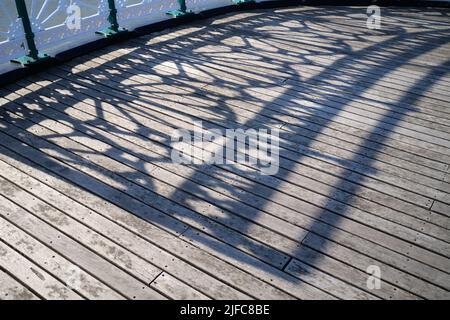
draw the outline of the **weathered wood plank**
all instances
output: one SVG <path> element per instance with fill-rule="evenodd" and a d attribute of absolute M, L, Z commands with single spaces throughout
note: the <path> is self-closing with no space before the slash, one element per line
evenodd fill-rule
<path fill-rule="evenodd" d="M 61 281 L 70 285 L 78 292 L 88 299 L 124 299 L 122 296 L 96 279 L 73 263 L 53 250 L 47 247 L 15 226 L 0 217 L 0 238 L 10 246 L 29 258 L 35 263 Z"/>
<path fill-rule="evenodd" d="M 352 265 L 365 273 L 368 266 L 373 265 L 379 266 L 383 273 L 383 278 L 388 280 L 392 285 L 398 285 L 407 290 L 425 298 L 431 299 L 435 299 L 439 298 L 444 299 L 449 296 L 449 278 L 447 274 L 436 272 L 431 268 L 425 265 L 417 266 L 423 269 L 425 277 L 421 280 L 406 273 L 400 272 L 397 268 L 392 268 L 389 262 L 391 258 L 384 258 L 385 262 L 380 261 L 367 256 L 363 249 L 356 254 L 351 239 L 344 239 L 338 234 L 335 238 L 336 242 L 327 240 L 314 234 L 309 234 L 303 243 L 304 245 L 321 252 L 343 262 L 347 261 L 351 261 Z M 405 259 L 397 255 L 396 259 L 399 263 L 401 260 L 404 266 L 417 263 L 409 259 Z M 438 284 L 442 287 L 438 287 L 434 284 Z"/>
<path fill-rule="evenodd" d="M 39 300 L 39 297 L 27 288 L 13 278 L 9 275 L 1 270 L 0 271 L 0 300 Z"/>
<path fill-rule="evenodd" d="M 229 298 L 238 299 L 246 298 L 246 296 L 192 267 L 175 256 L 164 251 L 149 242 L 144 241 L 136 235 L 148 234 L 153 236 L 157 243 L 161 241 L 167 242 L 171 239 L 158 229 L 109 202 L 73 185 L 70 180 L 66 181 L 61 176 L 53 175 L 43 167 L 36 171 L 37 164 L 0 146 L 0 154 L 1 160 L 6 162 L 35 178 L 50 185 L 64 195 L 64 201 L 54 201 L 54 204 L 63 209 L 68 207 L 77 208 L 76 213 L 80 215 L 84 223 L 134 251 L 172 274 L 188 280 L 191 285 L 217 299 Z M 89 260 L 96 262 L 86 266 L 98 266 L 99 269 L 90 269 L 91 273 L 100 275 L 108 280 L 109 276 L 116 277 L 117 271 L 106 266 L 94 259 L 82 258 L 83 254 L 76 250 L 68 244 L 63 244 L 62 248 L 67 248 L 67 255 L 73 254 L 78 256 L 80 261 Z M 113 278 L 112 284 L 121 292 L 128 293 L 129 291 L 120 286 L 120 278 Z M 40 234 L 50 237 L 52 233 L 44 229 Z M 45 239 L 46 244 L 50 242 L 55 246 L 59 243 L 52 240 Z M 80 201 L 90 210 L 86 210 L 75 201 Z M 49 239 L 64 239 L 64 237 L 53 236 Z M 134 284 L 129 279 L 125 279 L 127 284 Z M 141 285 L 133 290 L 138 293 Z M 95 270 L 109 271 L 104 273 Z M 21 221 L 21 225 L 29 225 Z M 126 231 L 133 231 L 133 235 Z M 38 228 L 35 232 L 41 232 Z M 29 224 L 31 229 L 33 224 Z"/>
<path fill-rule="evenodd" d="M 249 269 L 251 272 L 271 274 L 271 283 L 277 283 L 291 292 L 296 293 L 296 297 L 303 298 L 306 290 L 305 286 L 305 282 L 310 284 L 334 296 L 334 297 L 352 299 L 374 299 L 375 297 L 343 283 L 338 280 L 316 271 L 316 275 L 310 275 L 296 278 L 288 276 L 287 274 L 268 266 L 263 265 L 255 259 L 245 255 L 234 248 L 207 236 L 190 229 L 181 236 L 193 244 L 216 255 L 222 259 L 232 261 L 243 269 Z M 325 297 L 331 300 L 332 296 Z M 335 284 L 330 287 L 330 282 Z"/>
<path fill-rule="evenodd" d="M 21 226 L 21 228 L 37 239 L 45 243 L 71 259 L 76 261 L 84 269 L 97 276 L 102 281 L 123 294 L 130 299 L 153 299 L 162 297 L 153 290 L 150 290 L 139 281 L 110 263 L 104 263 L 106 261 L 91 251 L 85 249 L 66 235 L 56 230 L 41 220 L 37 219 L 22 208 L 2 196 L 0 204 L 3 213 L 8 211 L 9 215 L 3 215 L 3 217 L 9 219 L 10 222 Z M 29 283 L 25 280 L 24 283 Z"/>
<path fill-rule="evenodd" d="M 173 299 L 180 300 L 209 300 L 210 298 L 200 292 L 196 290 L 169 274 L 163 271 L 150 285 L 151 287 L 164 293 L 168 296 Z"/>
<path fill-rule="evenodd" d="M 241 272 L 238 270 L 234 269 L 229 265 L 221 263 L 220 260 L 213 261 L 212 257 L 205 256 L 203 252 L 188 250 L 190 247 L 184 244 L 180 241 L 176 242 L 164 241 L 168 236 L 158 235 L 153 231 L 149 233 L 149 230 L 140 230 L 142 237 L 144 234 L 141 232 L 145 231 L 145 235 L 149 234 L 157 239 L 159 246 L 164 245 L 170 247 L 169 251 L 176 254 L 178 256 L 188 256 L 187 260 L 197 265 L 201 265 L 206 270 L 210 272 L 213 267 L 217 269 L 217 274 L 221 274 L 223 278 L 222 278 L 237 284 L 241 289 L 243 288 L 250 294 L 263 298 L 273 298 L 278 297 L 287 299 L 289 296 L 283 293 L 279 290 L 253 277 L 249 274 Z M 1 134 L 2 136 L 0 143 L 6 142 L 9 138 Z M 42 156 L 30 156 L 34 161 L 42 159 Z M 55 161 L 54 161 L 49 169 L 54 169 L 56 165 Z M 86 176 L 81 180 L 85 183 L 88 180 Z M 258 291 L 254 292 L 256 286 L 261 287 Z M 67 168 L 64 168 L 62 173 L 66 173 L 68 172 Z M 27 148 L 29 150 L 23 154 L 30 154 L 31 149 Z M 44 158 L 44 163 L 50 161 L 46 158 Z M 193 255 L 198 257 L 195 259 L 191 257 Z M 15 136 L 21 136 L 21 134 L 15 134 Z M 8 145 L 11 146 L 11 141 L 9 141 Z M 74 174 L 74 171 L 68 171 L 73 174 Z M 224 275 L 222 270 L 226 270 Z M 18 146 L 16 143 L 15 145 L 16 149 Z M 34 146 L 38 146 L 35 142 Z M 214 262 L 218 263 L 214 266 Z"/>
<path fill-rule="evenodd" d="M 88 246 L 95 251 L 100 256 L 104 257 L 124 270 L 129 272 L 134 276 L 146 283 L 152 282 L 161 271 L 157 268 L 149 264 L 125 249 L 118 246 L 106 238 L 90 229 L 85 227 L 79 222 L 44 202 L 36 199 L 31 195 L 25 191 L 30 185 L 24 185 L 24 190 L 13 184 L 1 177 L 2 187 L 2 192 L 8 193 L 7 197 L 11 200 L 17 202 L 22 200 L 24 208 L 31 212 L 35 212 L 37 216 L 43 220 L 49 221 L 53 227 L 57 228 L 68 235 L 72 235 L 74 239 Z M 21 177 L 25 183 L 30 182 L 22 176 L 16 177 L 12 175 L 19 172 L 7 171 L 8 175 L 4 174 L 7 178 L 17 182 Z"/>
<path fill-rule="evenodd" d="M 68 299 L 79 300 L 84 298 L 75 292 L 68 286 L 60 281 L 25 257 L 21 255 L 12 248 L 0 240 L 0 267 L 9 273 L 12 274 L 23 283 L 25 283 L 35 292 L 39 294 L 42 298 L 49 299 Z M 4 202 L 3 197 L 0 196 L 1 201 L 0 205 Z"/>
<path fill-rule="evenodd" d="M 347 263 L 338 260 L 302 245 L 299 255 L 288 264 L 284 270 L 287 272 L 296 274 L 300 271 L 304 270 L 303 265 L 311 266 L 305 271 L 307 272 L 310 267 L 316 268 L 348 283 L 383 299 L 419 299 L 419 297 L 405 290 L 400 288 L 394 284 L 390 284 L 388 281 L 384 280 L 383 285 L 380 289 L 374 290 L 369 290 L 367 286 L 367 273 L 364 272 Z"/>

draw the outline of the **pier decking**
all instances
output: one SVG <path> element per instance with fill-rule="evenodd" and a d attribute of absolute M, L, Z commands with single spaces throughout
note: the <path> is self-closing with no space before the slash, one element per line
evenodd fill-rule
<path fill-rule="evenodd" d="M 195 22 L 110 46 L 0 88 L 0 298 L 48 299 L 450 299 L 450 10 L 433 8 L 382 8 L 381 29 L 367 29 L 366 7 L 297 7 L 238 12 Z M 178 164 L 171 161 L 171 133 L 180 127 L 191 130 L 193 121 L 202 121 L 204 128 L 280 128 L 280 166 L 277 175 L 262 175 L 247 165 Z"/>

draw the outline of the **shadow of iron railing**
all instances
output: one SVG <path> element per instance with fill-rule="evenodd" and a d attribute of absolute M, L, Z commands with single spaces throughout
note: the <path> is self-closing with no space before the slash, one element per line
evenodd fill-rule
<path fill-rule="evenodd" d="M 74 185 L 84 187 L 167 231 L 194 241 L 215 255 L 229 259 L 245 270 L 246 265 L 262 269 L 276 277 L 284 277 L 279 267 L 285 267 L 292 258 L 301 260 L 305 253 L 304 246 L 319 251 L 314 242 L 317 237 L 324 239 L 322 247 L 332 242 L 334 232 L 341 229 L 342 219 L 355 219 L 346 212 L 353 210 L 352 197 L 357 197 L 363 181 L 351 181 L 346 176 L 360 160 L 335 158 L 313 147 L 322 130 L 311 131 L 304 140 L 306 124 L 315 124 L 325 128 L 355 99 L 362 96 L 387 75 L 416 58 L 441 46 L 450 35 L 448 27 L 441 30 L 410 32 L 399 26 L 394 26 L 389 38 L 356 51 L 346 41 L 324 36 L 307 25 L 303 15 L 293 15 L 302 22 L 294 31 L 312 34 L 310 41 L 325 41 L 326 49 L 311 42 L 311 48 L 305 49 L 311 57 L 343 54 L 312 77 L 305 76 L 286 59 L 290 54 L 312 65 L 320 65 L 304 53 L 299 54 L 275 47 L 279 35 L 270 31 L 252 32 L 259 27 L 276 27 L 283 23 L 283 14 L 257 12 L 254 17 L 235 21 L 223 31 L 213 25 L 200 26 L 189 37 L 177 36 L 155 46 L 155 53 L 140 40 L 122 45 L 128 52 L 115 56 L 104 50 L 73 62 L 54 68 L 1 90 L 8 101 L 2 100 L 0 129 L 3 136 L 18 140 L 2 140 L 2 150 L 23 151 L 20 140 L 37 149 L 42 147 L 46 152 L 30 158 L 39 170 L 44 166 L 55 173 L 67 175 L 69 169 Z M 253 168 L 242 166 L 186 165 L 184 171 L 172 165 L 170 157 L 171 138 L 167 133 L 178 125 L 187 127 L 191 119 L 202 120 L 205 128 L 272 128 L 281 123 L 280 170 L 276 176 L 259 176 Z M 414 103 L 437 83 L 450 65 L 445 61 L 420 78 L 390 103 L 378 120 L 378 124 L 383 124 L 383 133 L 374 125 L 373 132 L 365 131 L 362 140 L 378 144 L 360 145 L 365 161 L 358 178 L 373 177 L 378 171 L 372 164 L 380 148 L 403 119 L 395 106 L 407 104 L 411 106 L 405 114 L 415 111 Z M 289 194 L 290 203 L 280 203 L 276 197 L 305 158 L 312 156 L 337 163 L 342 170 L 335 184 L 329 189 L 347 195 L 344 202 L 335 193 L 321 196 L 328 201 L 315 203 L 299 194 Z M 234 28 L 239 28 L 241 40 L 256 39 L 265 46 L 254 47 L 255 42 L 246 41 L 244 48 L 236 47 L 232 51 L 201 53 L 201 48 L 226 42 Z M 347 82 L 336 86 L 325 95 L 318 85 L 339 79 L 340 74 L 369 61 L 367 68 L 355 74 L 350 89 Z M 267 55 L 271 61 L 269 71 L 290 75 L 282 86 L 270 77 L 256 81 L 251 78 L 263 78 L 264 69 L 259 73 L 255 71 L 255 61 L 267 62 Z M 230 102 L 243 99 L 247 106 L 257 105 L 258 112 L 247 112 L 242 117 Z M 362 234 L 355 234 L 365 244 L 384 247 L 402 255 L 408 254 Z M 290 277 L 300 291 L 316 285 L 309 280 L 307 268 L 298 279 Z M 35 126 L 45 127 L 49 134 L 39 134 L 47 143 L 23 133 Z M 300 123 L 283 130 L 285 122 L 278 120 L 280 113 L 302 119 Z M 96 154 L 123 163 L 117 171 L 96 160 Z M 78 150 L 86 136 L 107 144 L 108 148 L 86 144 L 83 149 Z M 260 98 L 266 88 L 270 90 L 276 87 L 282 88 L 275 97 Z M 352 14 L 353 10 L 327 8 L 325 14 Z M 233 245 L 249 256 L 216 243 L 214 238 Z M 347 101 L 336 102 L 336 94 L 351 90 L 351 95 L 346 95 Z M 270 218 L 280 223 L 276 230 L 267 231 Z M 317 23 L 324 10 L 308 11 Z M 127 201 L 144 203 L 140 211 L 128 206 Z M 44 121 L 49 118 L 68 127 L 57 128 Z M 365 252 L 358 248 L 351 248 L 376 260 L 375 251 Z M 231 62 L 222 57 L 236 53 L 242 58 Z M 170 52 L 175 47 L 187 55 L 176 58 Z M 224 67 L 229 69 L 229 78 L 217 77 Z M 406 242 L 434 250 L 422 243 L 415 243 L 409 238 L 402 238 Z M 183 225 L 187 225 L 197 231 L 185 235 Z M 298 102 L 315 102 L 311 108 L 303 108 Z M 308 258 L 307 266 L 317 267 L 314 259 Z M 286 246 L 276 242 L 284 237 L 289 239 Z M 382 226 L 368 225 L 387 235 Z M 420 296 L 416 288 L 401 288 Z M 400 44 L 409 44 L 404 50 L 394 50 Z M 79 142 L 72 147 L 68 144 L 61 148 L 68 140 Z M 363 40 L 367 31 L 362 30 L 357 40 Z M 109 196 L 111 192 L 122 195 L 115 200 Z M 303 186 L 298 185 L 297 191 L 311 192 Z M 68 169 L 52 159 L 57 159 L 69 165 Z M 299 91 L 294 80 L 308 91 Z M 387 277 L 386 282 L 403 287 Z M 292 46 L 303 43 L 292 38 Z M 248 93 L 256 85 L 260 92 Z M 164 175 L 173 179 L 168 182 L 161 180 Z M 334 24 L 322 22 L 325 26 L 332 29 Z M 229 91 L 213 91 L 216 86 Z M 297 227 L 283 232 L 291 224 Z M 274 207 L 286 212 L 273 212 Z M 179 178 L 169 174 L 172 169 Z M 188 110 L 197 110 L 194 116 Z M 164 182 L 165 189 L 158 188 Z M 364 272 L 361 266 L 354 267 Z"/>

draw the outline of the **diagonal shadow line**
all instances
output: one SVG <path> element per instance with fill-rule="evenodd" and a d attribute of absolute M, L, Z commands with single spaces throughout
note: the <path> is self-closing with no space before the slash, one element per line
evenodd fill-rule
<path fill-rule="evenodd" d="M 385 48 L 385 47 L 395 43 L 398 41 L 406 40 L 409 37 L 414 37 L 414 34 L 408 35 L 408 37 L 404 37 L 401 35 L 391 40 L 384 43 L 378 44 L 362 52 L 363 56 L 358 59 L 364 59 L 364 55 L 370 55 L 370 51 L 374 49 L 376 50 Z M 350 65 L 350 67 L 353 62 L 353 56 L 350 60 L 349 58 L 344 59 L 344 58 L 339 61 L 341 63 L 345 66 L 345 64 Z M 327 70 L 322 74 L 319 75 L 315 78 L 330 77 L 333 73 L 335 76 L 335 72 L 328 73 L 331 71 Z M 415 50 L 421 48 L 420 47 L 412 47 L 410 51 L 412 52 Z M 429 80 L 424 78 L 423 82 L 430 84 Z M 429 43 L 423 46 L 430 50 Z M 413 57 L 408 56 L 408 59 L 411 59 Z M 395 124 L 392 124 L 392 128 L 395 127 Z M 377 82 L 374 78 L 373 83 Z M 367 85 L 366 88 L 370 87 L 370 85 Z M 362 54 L 358 51 L 358 55 Z M 374 149 L 373 153 L 375 154 L 376 152 Z M 250 222 L 248 226 L 250 228 Z M 248 188 L 251 189 L 251 186 Z M 335 222 L 338 224 L 338 221 Z M 414 54 L 411 55 L 414 56 Z M 332 121 L 332 119 L 329 120 Z M 421 50 L 416 50 L 419 51 Z M 377 68 L 372 68 L 375 69 Z M 179 197 L 174 197 L 177 198 Z M 282 177 L 281 178 L 282 181 Z"/>
<path fill-rule="evenodd" d="M 387 48 L 392 44 L 396 44 L 402 41 L 406 41 L 409 39 L 413 39 L 422 33 L 420 32 L 416 33 L 399 35 L 391 39 L 374 45 L 357 52 L 356 60 L 363 60 L 366 56 L 370 56 L 373 51 L 384 50 L 382 49 Z M 406 52 L 400 55 L 394 57 L 407 60 L 410 60 L 419 55 L 419 52 L 430 50 L 439 46 L 439 44 L 431 44 L 427 42 L 423 44 L 417 44 L 413 46 Z M 409 92 L 419 92 L 420 87 L 424 91 L 431 86 L 436 80 L 435 78 L 430 79 L 426 75 L 422 80 L 415 85 Z M 333 65 L 339 65 L 340 68 L 345 68 L 346 65 L 350 66 L 354 61 L 355 57 L 351 56 L 350 58 L 346 57 L 336 61 Z M 311 81 L 323 78 L 336 76 L 336 72 L 331 67 L 320 74 L 314 77 Z M 396 124 L 400 122 L 402 118 L 398 118 L 394 123 L 390 122 L 390 127 L 391 129 L 395 128 Z M 409 101 L 409 95 L 407 92 L 400 101 Z M 388 71 L 382 70 L 378 67 L 374 67 L 366 73 L 369 73 L 375 69 L 388 73 Z M 393 111 L 390 111 L 383 117 L 388 119 Z M 331 228 L 325 237 L 330 238 L 332 234 Z M 316 223 L 309 228 L 313 231 L 317 228 Z M 338 225 L 339 223 L 339 217 L 331 224 Z M 376 150 L 372 150 L 371 155 L 374 156 L 377 152 Z M 376 84 L 376 79 L 371 79 L 372 84 Z M 323 213 L 318 215 L 318 220 L 325 214 Z M 382 79 L 383 73 L 379 74 L 378 79 Z M 355 186 L 353 190 L 356 194 L 358 187 Z M 361 93 L 363 89 L 359 89 L 355 94 Z M 367 89 L 371 86 L 369 84 L 363 86 Z M 432 36 L 427 40 L 432 40 Z M 374 135 L 377 133 L 372 133 L 369 135 Z M 294 252 L 292 256 L 297 255 Z M 331 122 L 332 118 L 328 120 Z M 283 178 L 278 176 L 277 176 L 277 178 Z M 432 70 L 430 73 L 434 73 Z M 358 78 L 356 77 L 356 82 Z M 310 81 L 308 80 L 306 84 Z M 283 153 L 281 152 L 281 157 Z"/>
<path fill-rule="evenodd" d="M 415 85 L 409 89 L 412 92 L 418 93 L 416 100 L 419 100 L 420 93 L 426 92 L 437 80 L 430 81 L 426 74 L 421 80 L 417 81 Z M 370 159 L 367 165 L 369 166 L 375 161 L 375 157 L 377 153 L 376 149 L 371 151 L 368 155 Z M 307 247 L 311 240 L 312 244 L 314 241 L 309 233 L 305 238 L 302 243 Z M 349 192 L 355 195 L 357 194 L 360 186 L 354 184 Z M 332 239 L 332 233 L 330 228 L 330 232 L 328 234 L 320 233 L 320 236 L 328 239 Z M 393 110 L 388 111 L 380 121 L 391 117 L 391 113 L 396 112 Z M 392 131 L 395 127 L 396 123 L 390 123 L 389 126 L 388 131 Z M 312 225 L 310 229 L 310 233 L 315 233 L 316 225 Z M 311 259 L 307 262 L 312 266 L 314 266 L 315 259 L 311 260 Z M 401 102 L 409 95 L 406 92 L 403 97 L 399 102 Z M 327 215 L 324 213 L 320 213 L 318 216 L 318 220 L 321 220 L 321 216 Z M 318 250 L 316 246 L 312 245 L 310 248 L 318 252 Z M 449 60 L 445 62 L 444 61 L 443 65 L 450 65 L 450 60 Z M 297 254 L 300 258 L 302 255 L 302 249 Z M 440 65 L 433 68 L 436 70 L 440 70 Z M 367 136 L 370 137 L 376 134 L 372 132 Z M 339 220 L 335 220 L 335 225 L 339 225 Z M 443 76 L 447 73 L 446 72 L 439 73 Z M 433 70 L 430 70 L 429 74 L 433 74 Z M 401 119 L 398 119 L 397 123 L 401 121 Z M 340 188 L 339 184 L 336 188 Z M 416 242 L 412 244 L 418 245 Z M 365 254 L 364 252 L 360 252 L 361 254 Z M 444 287 L 443 288 L 445 290 L 449 290 Z M 377 171 L 376 168 L 372 170 Z M 323 249 L 326 251 L 326 248 Z"/>

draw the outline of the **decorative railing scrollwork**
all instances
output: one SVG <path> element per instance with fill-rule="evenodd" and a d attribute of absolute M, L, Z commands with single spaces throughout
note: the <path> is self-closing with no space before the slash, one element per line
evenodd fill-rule
<path fill-rule="evenodd" d="M 37 63 L 49 56 L 53 56 L 60 52 L 77 47 L 97 39 L 101 36 L 111 37 L 127 30 L 131 31 L 136 28 L 169 19 L 197 13 L 207 10 L 245 2 L 254 2 L 254 0 L 0 0 L 0 74 L 12 69 Z"/>

